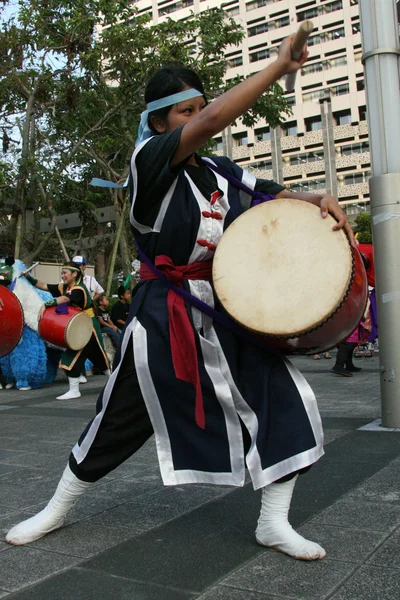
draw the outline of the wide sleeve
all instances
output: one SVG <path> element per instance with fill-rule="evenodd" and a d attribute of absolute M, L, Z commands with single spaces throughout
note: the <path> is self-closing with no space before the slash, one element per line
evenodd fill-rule
<path fill-rule="evenodd" d="M 131 200 L 133 208 L 133 217 L 141 225 L 152 227 L 156 219 L 163 200 L 168 191 L 176 179 L 180 170 L 184 167 L 187 161 L 183 161 L 180 165 L 171 168 L 170 163 L 179 145 L 182 129 L 181 127 L 173 131 L 160 135 L 155 135 L 141 145 L 132 156 L 131 165 Z"/>
<path fill-rule="evenodd" d="M 59 288 L 58 284 L 47 284 L 47 288 L 48 290 L 54 298 L 60 297 L 62 295 L 59 289 Z"/>
<path fill-rule="evenodd" d="M 77 288 L 75 288 L 68 292 L 67 295 L 70 299 L 71 304 L 79 308 L 84 309 L 85 307 L 85 295 L 83 291 Z"/>

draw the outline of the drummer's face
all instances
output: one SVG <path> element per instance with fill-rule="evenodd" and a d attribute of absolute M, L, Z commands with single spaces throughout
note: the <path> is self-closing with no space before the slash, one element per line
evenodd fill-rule
<path fill-rule="evenodd" d="M 75 278 L 73 273 L 69 270 L 62 270 L 61 272 L 61 276 L 63 283 L 68 285 L 72 283 L 73 282 Z"/>
<path fill-rule="evenodd" d="M 206 102 L 203 96 L 199 96 L 197 97 L 180 102 L 172 106 L 165 120 L 162 120 L 155 118 L 153 123 L 159 133 L 164 133 L 172 131 L 185 124 L 200 113 L 206 107 Z"/>

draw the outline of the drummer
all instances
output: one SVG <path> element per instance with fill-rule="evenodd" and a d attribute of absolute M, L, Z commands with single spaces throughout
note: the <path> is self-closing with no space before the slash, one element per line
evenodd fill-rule
<path fill-rule="evenodd" d="M 70 507 L 83 492 L 137 451 L 154 432 L 162 478 L 166 485 L 202 483 L 244 486 L 246 465 L 255 490 L 262 489 L 262 505 L 256 535 L 259 544 L 277 549 L 297 559 L 312 560 L 324 558 L 326 552 L 320 545 L 304 538 L 293 530 L 288 521 L 290 502 L 298 473 L 306 470 L 323 455 L 323 433 L 315 397 L 301 374 L 287 361 L 252 344 L 184 302 L 153 275 L 148 263 L 141 266 L 141 281 L 136 287 L 113 374 L 98 401 L 96 417 L 85 430 L 75 447 L 54 496 L 42 512 L 13 528 L 5 540 L 14 545 L 26 544 L 61 526 Z M 163 68 L 148 83 L 145 94 L 148 110 L 143 115 L 136 149 L 131 162 L 132 199 L 131 222 L 136 241 L 167 278 L 183 286 L 187 292 L 220 310 L 211 282 L 211 264 L 216 246 L 225 228 L 249 207 L 251 199 L 222 177 L 215 175 L 196 153 L 205 143 L 245 113 L 271 85 L 287 73 L 296 72 L 307 58 L 306 48 L 297 62 L 291 58 L 291 37 L 282 42 L 277 60 L 208 104 L 200 78 L 190 69 L 179 67 Z M 212 158 L 224 170 L 258 190 L 281 197 L 298 197 L 274 182 L 259 181 L 227 158 Z M 346 216 L 333 196 L 301 194 L 301 199 L 320 206 L 322 218 L 330 211 L 337 219 L 336 229 L 348 227 Z"/>
<path fill-rule="evenodd" d="M 71 261 L 63 265 L 61 272 L 62 284 L 48 284 L 38 280 L 24 270 L 23 274 L 32 285 L 42 290 L 49 291 L 54 298 L 44 303 L 38 318 L 40 319 L 45 309 L 54 306 L 67 303 L 76 308 L 82 310 L 92 318 L 93 328 L 91 338 L 84 348 L 77 351 L 68 349 L 63 352 L 60 362 L 60 368 L 64 369 L 68 376 L 69 390 L 56 398 L 60 400 L 77 398 L 81 396 L 79 385 L 80 375 L 86 359 L 90 360 L 100 372 L 110 376 L 108 360 L 104 349 L 102 336 L 97 318 L 94 313 L 93 304 L 89 293 L 82 281 L 82 272 L 78 264 Z"/>

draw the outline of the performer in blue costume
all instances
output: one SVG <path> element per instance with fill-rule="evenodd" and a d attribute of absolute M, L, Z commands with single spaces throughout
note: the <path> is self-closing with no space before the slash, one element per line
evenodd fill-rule
<path fill-rule="evenodd" d="M 5 380 L 5 388 L 10 389 L 15 387 L 21 391 L 40 388 L 45 384 L 53 382 L 57 373 L 58 361 L 61 352 L 48 349 L 37 331 L 37 313 L 35 309 L 51 298 L 51 294 L 35 289 L 23 278 L 18 277 L 27 268 L 21 260 L 16 260 L 9 268 L 8 273 L 4 268 L 1 273 L 4 277 L 3 284 L 7 284 L 18 297 L 24 311 L 24 317 L 25 323 L 21 340 L 11 353 L 0 359 L 0 367 Z"/>
<path fill-rule="evenodd" d="M 154 263 L 168 281 L 180 285 L 196 299 L 220 310 L 211 280 L 211 265 L 215 249 L 226 227 L 251 205 L 251 195 L 243 193 L 223 175 L 211 171 L 214 163 L 252 188 L 279 197 L 295 197 L 320 206 L 322 218 L 331 212 L 338 222 L 334 229 L 345 227 L 351 233 L 345 215 L 334 198 L 328 195 L 292 194 L 274 182 L 260 181 L 226 158 L 203 160 L 195 153 L 203 144 L 248 110 L 271 85 L 285 74 L 298 70 L 308 57 L 305 49 L 297 62 L 291 58 L 291 37 L 282 43 L 277 61 L 219 97 L 208 106 L 201 81 L 193 71 L 183 68 L 166 68 L 157 73 L 149 83 L 144 94 L 149 109 L 143 115 L 137 146 L 131 161 L 131 224 L 136 240 L 142 251 L 141 282 L 137 285 L 112 376 L 99 398 L 96 417 L 87 427 L 75 447 L 55 494 L 42 512 L 12 529 L 5 539 L 13 545 L 26 544 L 61 526 L 70 507 L 84 491 L 134 453 L 154 432 L 162 477 L 165 484 L 208 483 L 244 486 L 246 465 L 255 489 L 262 489 L 262 508 L 255 536 L 259 544 L 277 549 L 295 558 L 306 560 L 322 559 L 325 555 L 324 549 L 295 532 L 288 522 L 289 506 L 297 476 L 323 455 L 323 434 L 315 397 L 305 380 L 289 361 L 261 349 L 208 315 L 187 304 L 153 273 Z"/>

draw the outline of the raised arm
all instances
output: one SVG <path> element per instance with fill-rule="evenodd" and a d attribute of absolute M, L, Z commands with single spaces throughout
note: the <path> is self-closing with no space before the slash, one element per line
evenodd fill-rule
<path fill-rule="evenodd" d="M 298 70 L 309 56 L 305 48 L 299 60 L 291 60 L 291 46 L 294 36 L 290 36 L 282 42 L 277 60 L 259 72 L 232 88 L 209 104 L 198 114 L 187 122 L 183 128 L 179 145 L 171 162 L 171 166 L 177 165 L 192 154 L 206 142 L 246 112 L 267 89 L 284 75 Z"/>
<path fill-rule="evenodd" d="M 22 271 L 21 276 L 23 276 L 35 287 L 44 291 L 48 291 L 48 287 L 46 283 L 42 281 L 38 280 L 31 275 L 25 271 Z"/>

